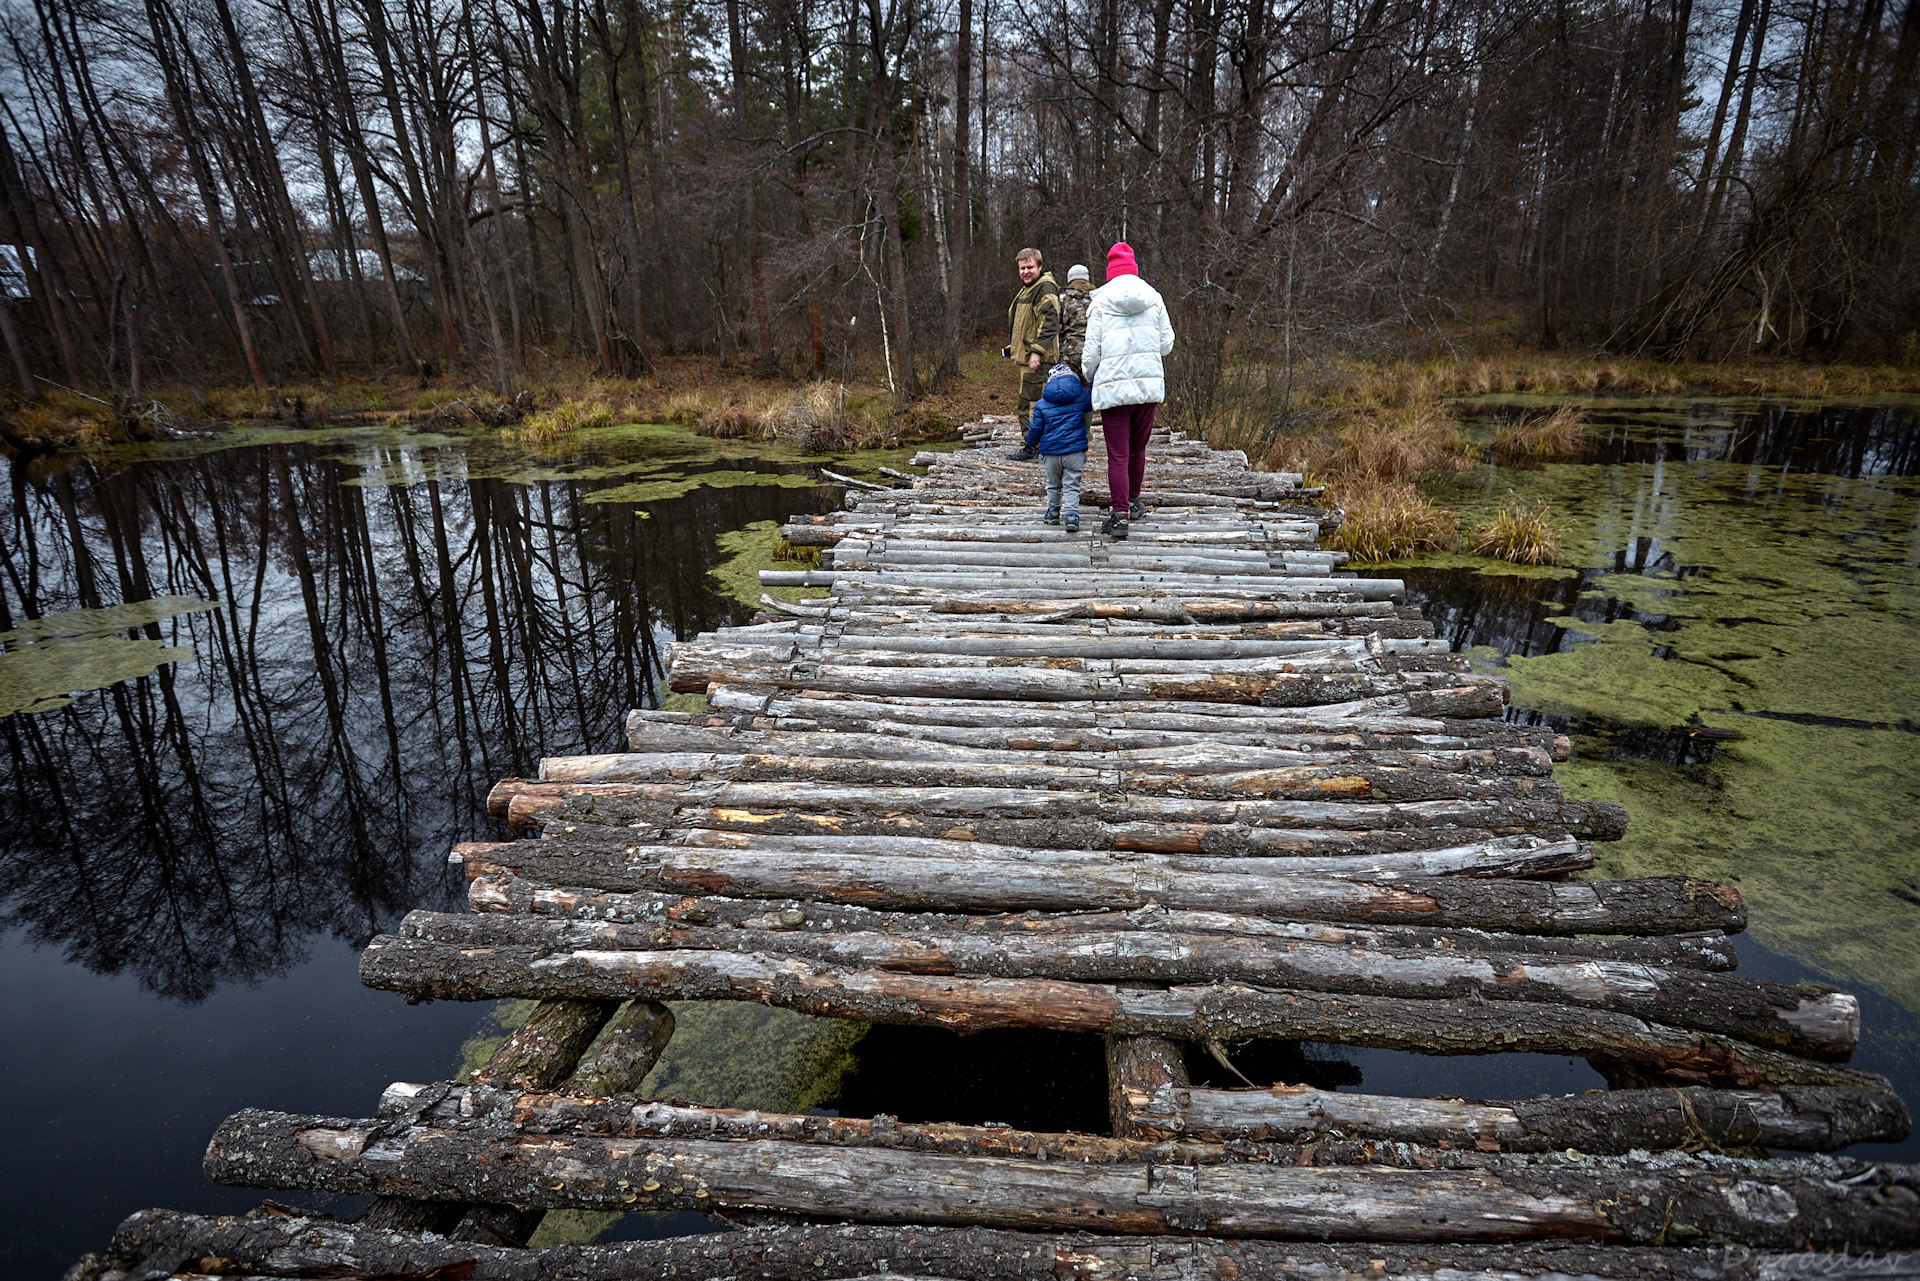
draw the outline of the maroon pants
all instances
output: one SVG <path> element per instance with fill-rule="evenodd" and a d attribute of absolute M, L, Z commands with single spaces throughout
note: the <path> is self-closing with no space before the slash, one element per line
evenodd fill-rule
<path fill-rule="evenodd" d="M 1143 491 L 1147 448 L 1157 407 L 1154 403 L 1107 408 L 1102 411 L 1102 426 L 1107 454 L 1108 480 L 1114 514 L 1124 515 L 1128 507 Z"/>

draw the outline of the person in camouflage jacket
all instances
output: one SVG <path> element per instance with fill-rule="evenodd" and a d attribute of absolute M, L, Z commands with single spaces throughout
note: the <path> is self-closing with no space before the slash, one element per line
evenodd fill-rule
<path fill-rule="evenodd" d="M 1069 269 L 1067 287 L 1059 294 L 1060 324 L 1059 361 L 1069 365 L 1086 381 L 1081 365 L 1087 329 L 1087 321 L 1092 292 L 1089 271 L 1085 265 L 1075 264 Z"/>
<path fill-rule="evenodd" d="M 1047 380 L 1044 370 L 1058 360 L 1060 329 L 1059 290 L 1052 274 L 1045 272 L 1040 250 L 1026 247 L 1015 256 L 1022 286 L 1009 305 L 1009 343 L 1002 353 L 1014 361 L 1021 371 L 1018 400 L 1018 416 L 1023 433 L 1029 424 L 1033 405 L 1041 397 Z M 1038 455 L 1023 448 L 1016 456 L 1026 461 Z"/>

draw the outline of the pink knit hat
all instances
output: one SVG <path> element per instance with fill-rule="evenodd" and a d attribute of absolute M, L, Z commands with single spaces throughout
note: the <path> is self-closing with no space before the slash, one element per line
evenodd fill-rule
<path fill-rule="evenodd" d="M 1108 254 L 1107 263 L 1107 276 L 1108 280 L 1125 275 L 1138 275 L 1134 252 L 1126 242 L 1120 242 L 1113 245 Z"/>

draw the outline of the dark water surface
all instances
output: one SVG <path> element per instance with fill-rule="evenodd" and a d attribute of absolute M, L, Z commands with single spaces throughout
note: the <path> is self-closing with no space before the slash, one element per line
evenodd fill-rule
<path fill-rule="evenodd" d="M 199 1157 L 218 1122 L 244 1105 L 365 1116 L 388 1081 L 441 1079 L 484 1052 L 525 1005 L 415 1007 L 357 984 L 357 949 L 416 906 L 459 910 L 465 885 L 444 858 L 452 842 L 506 834 L 484 811 L 486 790 L 549 755 L 619 749 L 622 712 L 656 701 L 663 644 L 745 615 L 780 519 L 836 505 L 814 458 L 628 426 L 542 456 L 493 436 L 267 432 L 12 473 L 0 509 L 0 803 L 0 1080 L 23 1105 L 0 1176 L 12 1226 L 0 1239 L 0 1276 L 53 1276 L 137 1207 L 240 1211 L 263 1194 L 205 1184 Z M 1437 557 L 1396 570 L 1452 643 L 1513 678 L 1513 716 L 1567 725 L 1577 753 L 1558 775 L 1573 795 L 1620 799 L 1632 814 L 1628 840 L 1600 848 L 1604 876 L 1688 872 L 1736 880 L 1753 911 L 1742 970 L 1762 977 L 1835 982 L 1862 995 L 1866 1031 L 1858 1061 L 1920 1100 L 1920 675 L 1920 431 L 1911 402 L 1776 406 L 1730 401 L 1592 402 L 1596 447 L 1579 462 L 1463 474 L 1454 501 L 1469 521 L 1512 496 L 1554 504 L 1571 570 L 1522 571 L 1467 557 Z M 681 1007 L 681 1025 L 649 1091 L 696 1101 L 1091 1130 L 1103 1125 L 1104 1064 L 1094 1038 L 877 1028 L 862 1042 L 840 1026 L 756 1006 Z M 1386 1052 L 1255 1045 L 1232 1051 L 1247 1076 L 1385 1093 L 1512 1097 L 1598 1086 L 1585 1062 L 1530 1056 L 1446 1060 Z M 693 1230 L 690 1216 L 553 1216 L 549 1230 L 576 1239 Z M 1475 431 L 1541 406 L 1511 398 L 1475 410 Z M 1231 1086 L 1238 1078 L 1196 1053 L 1195 1079 Z M 1915 1142 L 1862 1153 L 1915 1160 Z M 1739 730 L 1739 741 L 1702 740 L 1698 727 Z"/>
<path fill-rule="evenodd" d="M 244 1105 L 367 1116 L 388 1081 L 445 1079 L 484 1011 L 451 1003 L 413 1009 L 356 981 L 356 951 L 414 907 L 458 909 L 465 884 L 445 858 L 452 842 L 505 834 L 484 808 L 495 780 L 533 772 L 541 755 L 618 750 L 622 712 L 655 701 L 663 643 L 740 617 L 745 608 L 709 570 L 752 571 L 754 546 L 771 548 L 771 521 L 836 505 L 838 490 L 818 484 L 817 460 L 637 427 L 601 433 L 577 454 L 543 457 L 493 438 L 258 433 L 221 448 L 187 445 L 12 473 L 0 510 L 0 699 L 0 731 L 0 1079 L 25 1109 L 0 1171 L 10 1227 L 0 1235 L 0 1276 L 55 1276 L 83 1250 L 102 1247 L 120 1217 L 145 1205 L 237 1211 L 261 1194 L 206 1185 L 199 1158 L 218 1121 Z M 114 605 L 175 597 L 131 620 Z"/>

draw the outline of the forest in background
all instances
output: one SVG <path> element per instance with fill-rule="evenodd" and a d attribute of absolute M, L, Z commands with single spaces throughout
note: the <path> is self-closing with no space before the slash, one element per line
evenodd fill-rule
<path fill-rule="evenodd" d="M 1176 408 L 1200 420 L 1227 400 L 1281 414 L 1297 364 L 1423 331 L 1444 347 L 1449 330 L 1494 314 L 1526 345 L 1668 359 L 1776 356 L 1920 363 L 1920 111 L 1917 0 L 1557 0 L 1531 7 L 1472 0 L 534 0 L 7 0 L 0 21 L 0 333 L 13 394 L 90 387 L 126 407 L 156 383 L 272 386 L 348 375 L 456 373 L 510 395 L 535 357 L 576 360 L 607 376 L 642 377 L 662 355 L 711 354 L 768 375 L 879 373 L 902 404 L 955 374 L 959 355 L 1003 326 L 1015 248 L 1040 244 L 1057 276 L 1078 259 L 1103 280 L 1105 246 L 1129 239 L 1177 319 Z"/>

